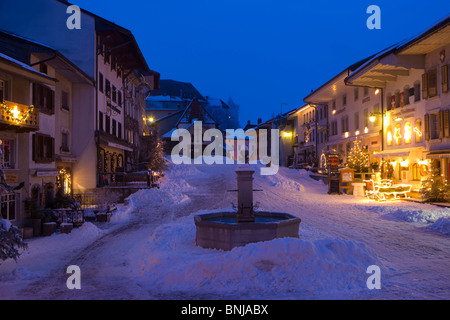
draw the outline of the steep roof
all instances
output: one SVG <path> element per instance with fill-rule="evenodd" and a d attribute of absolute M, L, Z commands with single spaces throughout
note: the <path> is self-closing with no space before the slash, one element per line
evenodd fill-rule
<path fill-rule="evenodd" d="M 201 100 L 206 100 L 199 92 L 191 83 L 178 81 L 168 79 L 160 80 L 160 86 L 158 90 L 154 90 L 151 92 L 151 96 L 169 96 L 178 97 L 182 99 L 186 99 L 190 100 L 194 99 Z"/>
<path fill-rule="evenodd" d="M 196 120 L 200 120 L 208 124 L 216 124 L 216 122 L 197 99 L 193 99 L 186 109 L 185 110 L 183 114 L 180 118 L 177 124 L 177 126 L 181 123 L 187 124 L 191 124 L 192 122 Z"/>

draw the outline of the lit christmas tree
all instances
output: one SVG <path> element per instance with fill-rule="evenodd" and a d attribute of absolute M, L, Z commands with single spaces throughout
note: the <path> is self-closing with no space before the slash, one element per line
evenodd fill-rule
<path fill-rule="evenodd" d="M 347 159 L 347 166 L 352 169 L 354 169 L 358 172 L 364 172 L 368 171 L 369 163 L 369 158 L 368 151 L 364 148 L 361 147 L 360 142 L 359 140 L 354 141 L 354 142 Z"/>
<path fill-rule="evenodd" d="M 424 198 L 429 202 L 446 202 L 449 198 L 449 192 L 448 187 L 445 180 L 440 174 L 439 162 L 436 162 L 432 164 L 430 172 L 427 180 L 423 185 L 425 189 Z"/>

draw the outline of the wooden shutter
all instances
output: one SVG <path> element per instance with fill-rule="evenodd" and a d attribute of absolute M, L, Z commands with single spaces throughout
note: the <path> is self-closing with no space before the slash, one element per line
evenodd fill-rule
<path fill-rule="evenodd" d="M 428 74 L 426 73 L 422 75 L 422 99 L 427 99 L 428 97 Z"/>
<path fill-rule="evenodd" d="M 444 93 L 448 93 L 449 89 L 448 80 L 448 65 L 443 65 L 441 68 L 442 86 L 442 92 Z"/>
<path fill-rule="evenodd" d="M 437 73 L 437 69 L 433 69 L 428 72 L 428 98 L 434 97 L 438 95 L 438 90 Z"/>
<path fill-rule="evenodd" d="M 425 140 L 428 141 L 430 140 L 429 121 L 429 114 L 427 114 L 424 116 L 425 132 Z"/>
<path fill-rule="evenodd" d="M 444 112 L 443 110 L 443 121 L 444 133 L 444 137 L 448 137 L 450 136 L 449 123 L 449 114 L 450 114 L 449 110 L 445 110 Z"/>
<path fill-rule="evenodd" d="M 444 113 L 443 111 L 439 111 L 438 116 L 438 131 L 439 137 L 441 140 L 444 136 Z"/>
<path fill-rule="evenodd" d="M 50 139 L 49 137 L 50 143 L 49 143 L 50 145 L 50 159 L 48 159 L 52 162 L 55 161 L 55 139 L 51 137 Z"/>

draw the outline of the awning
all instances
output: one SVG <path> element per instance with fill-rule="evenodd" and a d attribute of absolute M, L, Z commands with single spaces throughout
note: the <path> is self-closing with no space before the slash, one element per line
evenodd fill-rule
<path fill-rule="evenodd" d="M 389 150 L 386 150 L 373 154 L 373 158 L 387 158 L 404 157 L 408 157 L 412 149 L 393 149 Z"/>
<path fill-rule="evenodd" d="M 437 151 L 431 152 L 428 154 L 426 156 L 427 159 L 441 159 L 450 158 L 450 150 L 439 150 L 441 151 Z"/>
<path fill-rule="evenodd" d="M 373 158 L 392 158 L 407 157 L 409 156 L 411 152 L 420 151 L 425 151 L 425 147 L 416 147 L 414 148 L 393 149 L 392 149 L 379 152 L 373 155 Z"/>

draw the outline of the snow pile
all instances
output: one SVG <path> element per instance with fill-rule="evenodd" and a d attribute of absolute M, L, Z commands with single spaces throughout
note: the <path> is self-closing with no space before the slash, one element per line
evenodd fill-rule
<path fill-rule="evenodd" d="M 421 204 L 422 209 L 416 206 L 405 204 L 400 205 L 397 201 L 393 205 L 386 203 L 383 205 L 377 205 L 357 206 L 361 209 L 368 210 L 382 215 L 386 215 L 401 220 L 409 222 L 427 224 L 436 222 L 439 218 L 450 218 L 450 209 L 446 208 L 441 208 L 431 205 Z"/>
<path fill-rule="evenodd" d="M 450 218 L 446 217 L 447 218 L 440 218 L 435 222 L 431 225 L 429 227 L 430 229 L 435 231 L 440 232 L 446 235 L 450 235 Z"/>
<path fill-rule="evenodd" d="M 59 265 L 63 256 L 68 255 L 89 244 L 102 236 L 105 233 L 90 222 L 85 222 L 81 227 L 74 228 L 70 234 L 62 234 L 56 233 L 47 237 L 34 238 L 27 241 L 28 249 L 23 251 L 18 261 L 8 260 L 3 263 L 0 275 L 0 281 L 29 280 L 34 280 L 46 276 L 54 267 Z"/>
<path fill-rule="evenodd" d="M 310 241 L 288 238 L 250 244 L 244 247 L 238 247 L 228 252 L 200 248 L 195 245 L 195 227 L 192 216 L 161 226 L 155 231 L 141 251 L 139 267 L 141 275 L 146 286 L 163 294 L 169 294 L 179 292 L 194 292 L 202 294 L 214 293 L 223 296 L 235 296 L 246 298 L 280 297 L 284 294 L 312 295 L 317 294 L 340 297 L 346 294 L 358 294 L 363 290 L 367 291 L 366 282 L 368 276 L 366 272 L 368 266 L 375 265 L 382 266 L 375 254 L 363 244 L 344 240 L 333 239 Z"/>
<path fill-rule="evenodd" d="M 415 210 L 400 208 L 391 212 L 391 214 L 401 220 L 409 222 L 420 223 L 427 224 L 436 222 L 439 218 L 450 218 L 450 211 L 447 209 L 421 209 Z"/>
<path fill-rule="evenodd" d="M 134 211 L 153 206 L 163 206 L 168 207 L 188 202 L 191 199 L 184 192 L 195 190 L 195 187 L 191 186 L 186 180 L 179 177 L 189 177 L 198 174 L 200 171 L 191 165 L 172 165 L 170 171 L 168 171 L 164 177 L 160 179 L 160 188 L 142 189 L 134 193 L 127 198 L 125 206 L 119 206 L 117 211 L 112 214 L 111 218 L 111 222 L 117 222 L 129 220 Z"/>
<path fill-rule="evenodd" d="M 305 190 L 304 186 L 297 182 L 291 179 L 283 177 L 282 175 L 271 175 L 267 176 L 263 176 L 270 184 L 273 187 L 282 189 L 294 192 L 297 191 L 305 191 Z"/>

